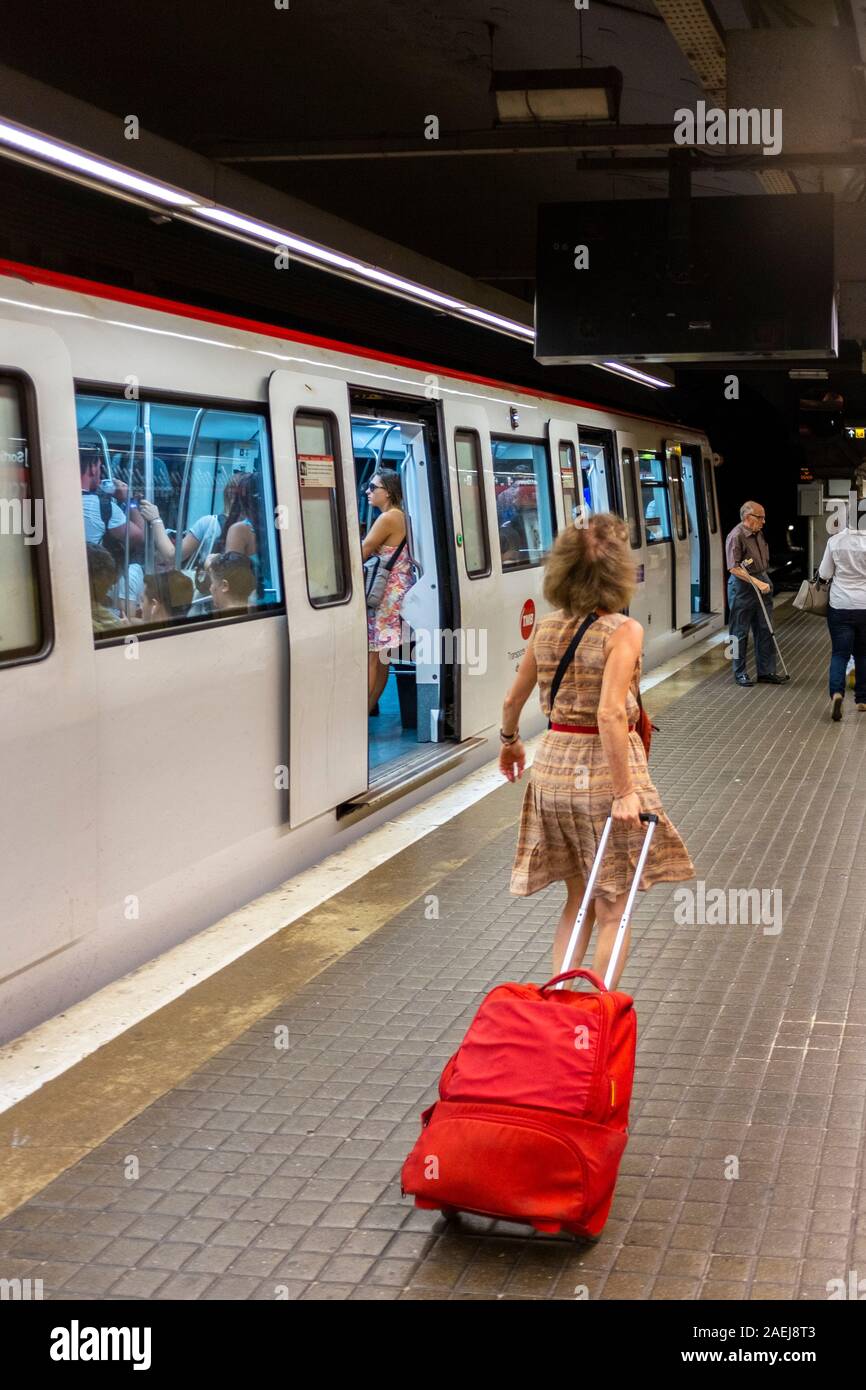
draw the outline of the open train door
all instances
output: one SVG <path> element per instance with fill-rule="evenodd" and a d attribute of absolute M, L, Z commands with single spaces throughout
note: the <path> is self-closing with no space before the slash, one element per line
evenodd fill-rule
<path fill-rule="evenodd" d="M 558 531 L 578 520 L 583 513 L 577 510 L 583 506 L 583 499 L 578 428 L 576 422 L 551 419 L 548 425 L 550 457 L 553 471 L 557 526 Z"/>
<path fill-rule="evenodd" d="M 673 603 L 672 628 L 681 630 L 690 625 L 692 618 L 691 595 L 691 542 L 689 533 L 682 468 L 682 444 L 672 440 L 665 440 L 666 469 L 671 507 L 671 519 L 673 570 Z"/>
<path fill-rule="evenodd" d="M 280 536 L 289 643 L 289 816 L 291 826 L 296 827 L 367 791 L 368 782 L 367 665 L 367 624 L 355 486 L 348 389 L 344 383 L 315 375 L 278 370 L 270 376 L 269 391 Z"/>
<path fill-rule="evenodd" d="M 634 595 L 628 610 L 630 616 L 640 622 L 648 636 L 653 637 L 665 622 L 669 600 L 666 590 L 659 581 L 664 572 L 667 556 L 667 546 L 648 546 L 644 532 L 643 500 L 640 476 L 640 445 L 636 436 L 626 431 L 618 431 L 620 484 L 624 515 L 628 527 L 631 552 L 636 567 L 637 583 Z M 657 605 L 664 593 L 664 604 L 660 612 Z"/>
<path fill-rule="evenodd" d="M 491 555 L 491 536 L 497 536 L 497 516 L 488 415 L 483 406 L 445 399 L 442 404 L 443 428 L 457 556 L 457 575 L 459 606 L 459 635 L 464 654 L 470 651 L 486 654 L 484 662 L 459 661 L 455 683 L 459 711 L 458 738 L 464 742 L 491 725 L 490 679 L 502 681 L 495 657 L 503 641 L 501 578 L 498 552 L 495 561 Z"/>

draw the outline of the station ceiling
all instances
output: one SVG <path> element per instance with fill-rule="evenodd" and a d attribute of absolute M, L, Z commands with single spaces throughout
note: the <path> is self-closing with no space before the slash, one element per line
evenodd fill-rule
<path fill-rule="evenodd" d="M 10 66 L 120 117 L 136 114 L 143 129 L 230 164 L 246 174 L 525 300 L 533 298 L 536 206 L 549 201 L 667 196 L 666 151 L 657 130 L 672 124 L 677 108 L 724 96 L 726 50 L 732 34 L 748 30 L 839 29 L 855 63 L 866 57 L 864 7 L 856 0 L 713 0 L 591 0 L 583 11 L 571 0 L 428 0 L 197 0 L 181 5 L 155 0 L 140 8 L 84 1 L 41 0 L 38 6 L 13 0 L 5 6 L 4 59 Z M 624 76 L 620 126 L 649 128 L 624 145 L 614 130 L 607 146 L 564 153 L 515 148 L 507 154 L 443 154 L 444 143 L 469 132 L 488 138 L 495 125 L 490 85 L 492 70 L 583 66 L 617 66 Z M 694 170 L 692 194 L 834 191 L 841 202 L 863 199 L 863 169 L 852 154 L 851 165 L 811 163 L 774 175 L 774 183 L 743 161 Z M 422 138 L 430 116 L 439 121 L 440 145 Z M 407 141 L 421 152 L 406 158 Z"/>

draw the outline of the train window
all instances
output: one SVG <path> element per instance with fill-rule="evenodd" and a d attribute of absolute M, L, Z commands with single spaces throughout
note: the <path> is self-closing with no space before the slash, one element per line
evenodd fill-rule
<path fill-rule="evenodd" d="M 670 541 L 671 535 L 667 491 L 665 483 L 663 461 L 659 455 L 648 452 L 641 452 L 639 458 L 639 472 L 643 505 L 643 511 L 647 545 Z"/>
<path fill-rule="evenodd" d="M 478 436 L 474 431 L 458 430 L 455 434 L 455 450 L 464 559 L 467 575 L 471 578 L 480 577 L 490 573 L 490 561 L 480 444 Z"/>
<path fill-rule="evenodd" d="M 559 446 L 559 459 L 561 483 L 563 494 L 565 518 L 567 524 L 576 522 L 582 514 L 581 504 L 578 498 L 578 483 L 576 465 L 575 450 L 573 444 L 567 441 L 560 441 Z"/>
<path fill-rule="evenodd" d="M 33 480 L 30 438 L 20 381 L 0 377 L 0 664 L 10 664 L 32 658 L 41 652 L 45 641 L 39 561 L 44 542 L 44 522 L 43 501 Z"/>
<path fill-rule="evenodd" d="M 497 507 L 497 521 L 503 570 L 507 571 L 539 564 L 552 545 L 555 525 L 548 453 L 544 443 L 510 438 L 491 438 Z"/>
<path fill-rule="evenodd" d="M 82 501 L 95 639 L 114 639 L 130 631 L 171 629 L 204 621 L 231 620 L 272 611 L 282 605 L 271 460 L 265 416 L 253 410 L 170 403 L 151 397 L 133 400 L 83 391 L 76 398 Z"/>
<path fill-rule="evenodd" d="M 629 527 L 630 543 L 632 548 L 639 548 L 641 544 L 641 536 L 636 482 L 635 477 L 635 462 L 633 449 L 625 448 L 621 452 L 621 459 L 626 519 Z"/>
<path fill-rule="evenodd" d="M 345 601 L 351 592 L 345 535 L 344 509 L 340 479 L 340 460 L 336 422 L 329 415 L 297 412 L 294 423 L 308 594 L 312 607 L 322 607 Z"/>
<path fill-rule="evenodd" d="M 704 457 L 704 474 L 707 512 L 710 532 L 716 534 L 717 526 L 714 491 L 713 486 L 713 469 L 712 460 Z"/>
<path fill-rule="evenodd" d="M 684 501 L 684 490 L 681 454 L 676 450 L 670 450 L 668 454 L 670 466 L 671 486 L 675 524 L 678 539 L 685 540 L 687 526 Z"/>

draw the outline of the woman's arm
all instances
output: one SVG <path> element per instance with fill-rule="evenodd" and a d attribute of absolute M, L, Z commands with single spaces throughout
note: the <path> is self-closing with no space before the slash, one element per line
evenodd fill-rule
<path fill-rule="evenodd" d="M 503 704 L 501 729 L 503 734 L 510 735 L 518 732 L 519 716 L 537 681 L 537 668 L 534 650 L 534 634 L 520 663 L 516 677 L 506 696 Z M 503 743 L 500 753 L 499 767 L 504 776 L 511 782 L 521 777 L 525 766 L 525 750 L 522 740 L 518 737 L 511 743 Z"/>
<path fill-rule="evenodd" d="M 256 554 L 257 542 L 254 529 L 243 521 L 232 523 L 226 533 L 224 551 L 243 554 L 249 556 Z"/>
<path fill-rule="evenodd" d="M 392 516 L 390 512 L 385 512 L 378 517 L 362 541 L 362 557 L 365 561 L 378 552 L 383 546 L 397 544 L 402 537 L 399 534 L 400 527 L 398 518 Z"/>
<path fill-rule="evenodd" d="M 613 819 L 639 823 L 640 801 L 631 785 L 629 765 L 628 722 L 626 708 L 627 695 L 642 648 L 643 630 L 638 622 L 628 618 L 608 639 L 597 718 L 603 751 L 611 772 L 613 799 Z"/>
<path fill-rule="evenodd" d="M 828 541 L 821 561 L 819 567 L 818 573 L 820 578 L 829 581 L 834 577 L 835 571 L 835 562 L 833 552 Z"/>
<path fill-rule="evenodd" d="M 173 560 L 175 552 L 173 543 L 167 533 L 158 509 L 154 503 L 142 498 L 139 507 L 140 513 L 150 528 L 153 536 L 155 551 L 164 559 Z"/>

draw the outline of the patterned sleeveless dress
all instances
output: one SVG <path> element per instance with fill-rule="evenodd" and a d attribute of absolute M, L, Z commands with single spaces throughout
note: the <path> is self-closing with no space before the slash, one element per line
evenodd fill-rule
<path fill-rule="evenodd" d="M 587 881 L 613 797 L 611 776 L 599 735 L 546 731 L 533 760 L 523 802 L 510 892 L 525 897 L 565 878 L 578 877 Z M 541 709 L 557 723 L 596 725 L 608 637 L 627 619 L 621 614 L 604 615 L 588 628 L 559 688 L 554 714 L 550 710 L 550 689 L 560 659 L 584 617 L 570 618 L 559 611 L 541 620 L 536 631 L 535 648 Z M 696 876 L 694 867 L 679 834 L 664 813 L 658 793 L 650 778 L 643 745 L 638 732 L 629 733 L 629 778 L 639 797 L 642 811 L 660 816 L 640 884 L 641 891 L 660 881 L 684 881 Z M 593 895 L 612 899 L 626 892 L 630 886 L 644 836 L 644 828 L 613 828 Z M 640 674 L 639 662 L 625 703 L 629 724 L 636 724 L 639 712 L 636 696 Z"/>

